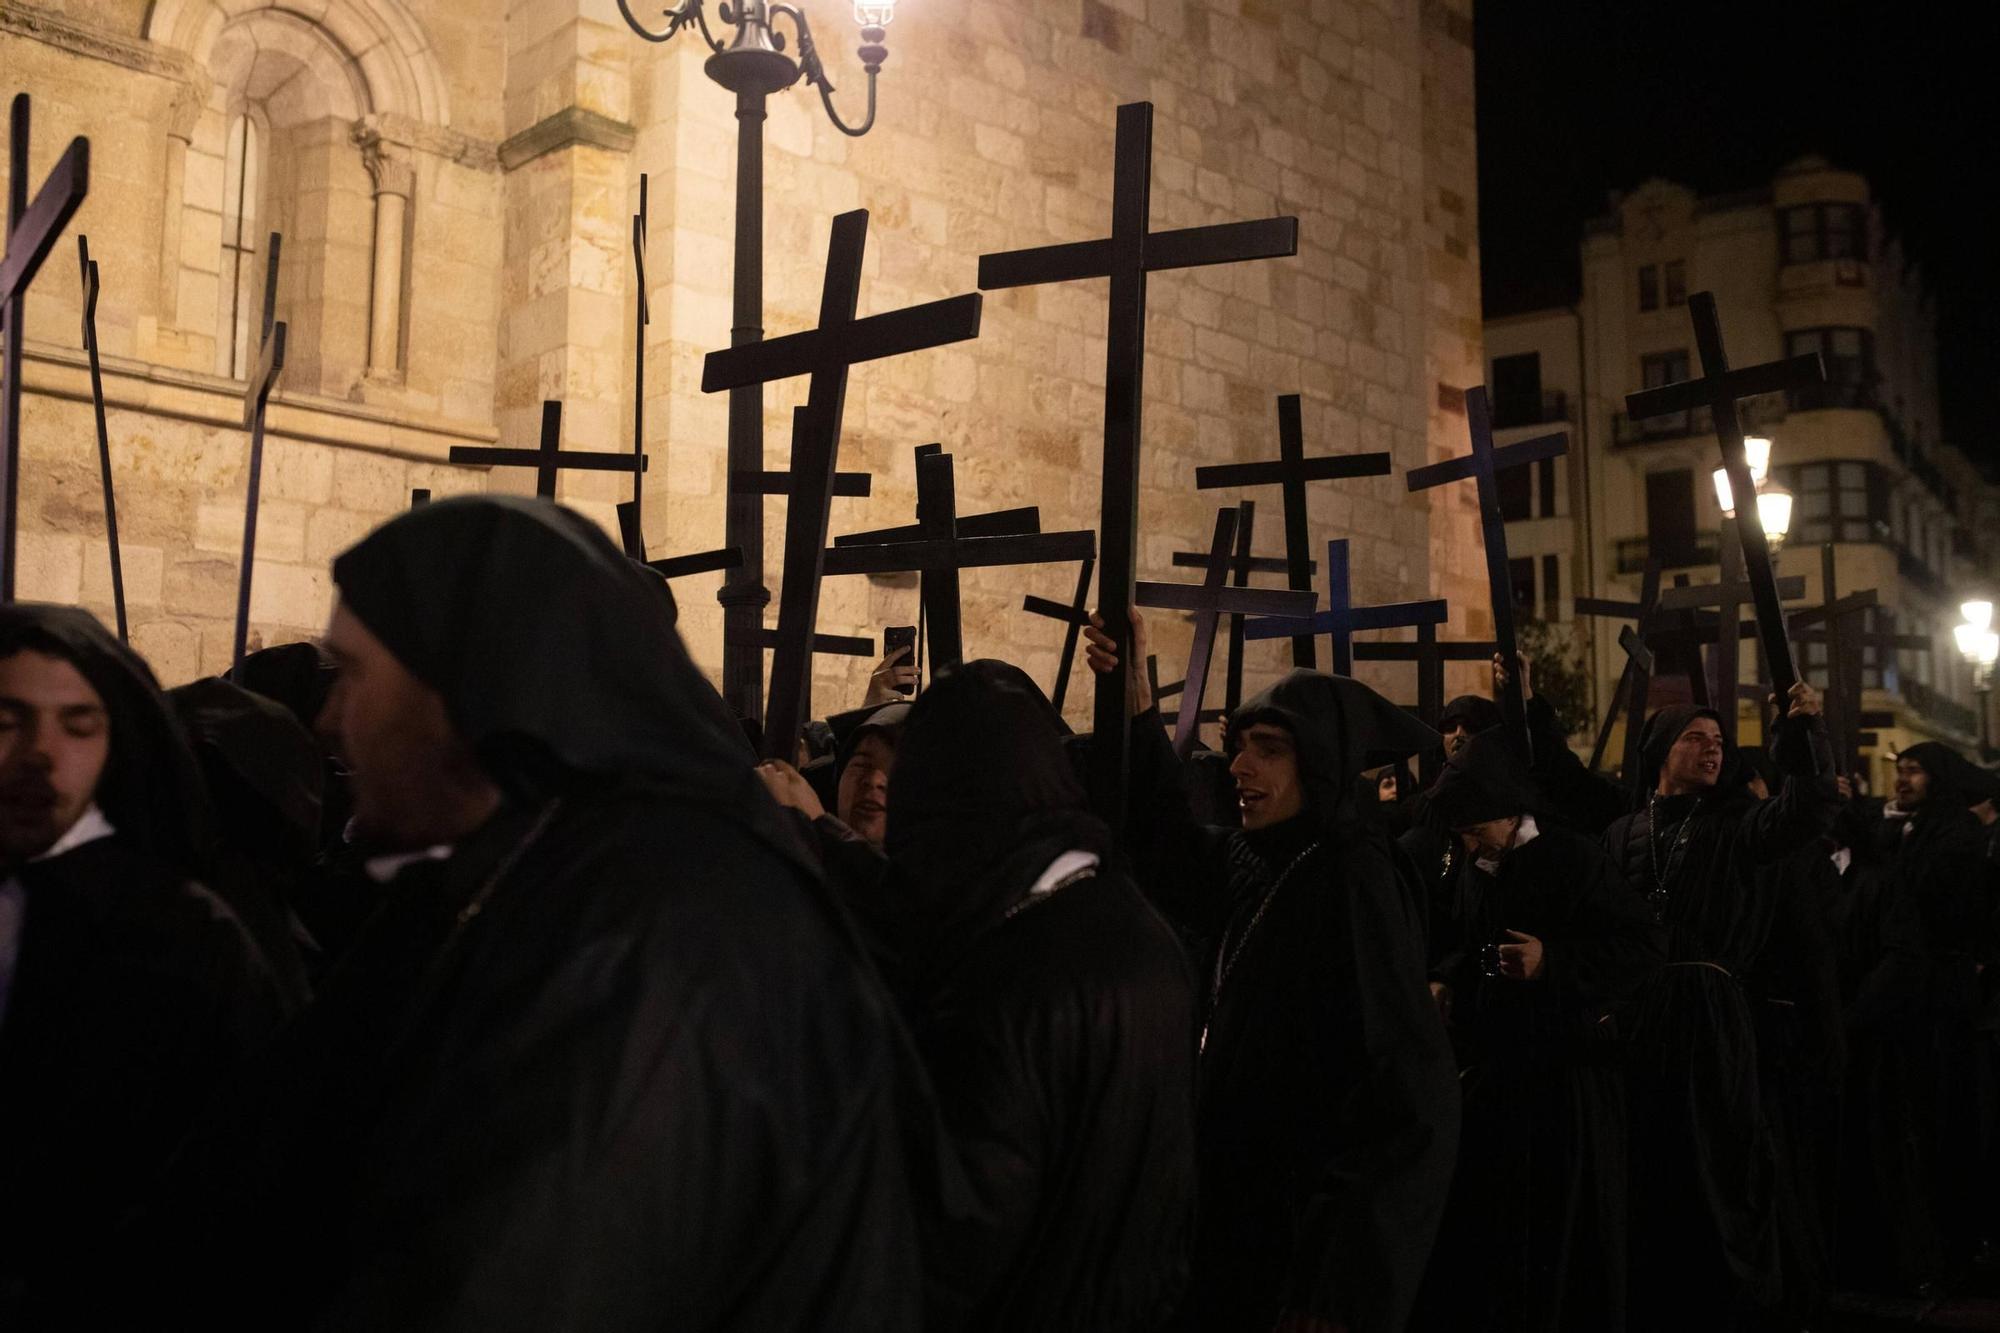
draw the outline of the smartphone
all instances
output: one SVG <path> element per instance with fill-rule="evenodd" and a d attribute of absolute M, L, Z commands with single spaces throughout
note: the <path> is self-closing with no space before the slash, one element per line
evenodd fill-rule
<path fill-rule="evenodd" d="M 883 634 L 884 657 L 892 657 L 898 649 L 906 649 L 910 652 L 905 664 L 915 666 L 916 627 L 912 625 L 885 627 Z M 913 693 L 913 686 L 905 684 L 897 686 L 899 693 L 908 694 Z"/>

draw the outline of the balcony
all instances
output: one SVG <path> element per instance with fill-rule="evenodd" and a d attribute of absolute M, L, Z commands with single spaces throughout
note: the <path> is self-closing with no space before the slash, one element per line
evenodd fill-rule
<path fill-rule="evenodd" d="M 1693 534 L 1692 541 L 1682 541 L 1676 549 L 1662 550 L 1663 568 L 1668 570 L 1693 568 L 1718 563 L 1720 550 L 1719 534 L 1714 532 Z M 1644 571 L 1651 554 L 1651 544 L 1649 536 L 1618 539 L 1615 551 L 1615 569 L 1618 574 L 1638 574 Z"/>
<path fill-rule="evenodd" d="M 1614 412 L 1612 420 L 1613 448 L 1630 447 L 1658 441 L 1714 437 L 1712 411 L 1705 406 L 1684 411 L 1635 421 L 1624 411 Z M 1745 430 L 1754 430 L 1782 420 L 1787 410 L 1785 395 L 1767 394 L 1743 400 L 1739 405 L 1739 419 Z"/>
<path fill-rule="evenodd" d="M 1504 396 L 1494 400 L 1492 425 L 1495 430 L 1571 421 L 1566 392 L 1559 390 L 1544 390 L 1538 398 L 1523 396 Z"/>
<path fill-rule="evenodd" d="M 1804 411 L 1842 409 L 1875 410 L 1880 406 L 1873 386 L 1867 383 L 1844 380 L 1831 380 L 1820 383 L 1805 385 L 1787 391 L 1788 408 L 1792 411 Z"/>

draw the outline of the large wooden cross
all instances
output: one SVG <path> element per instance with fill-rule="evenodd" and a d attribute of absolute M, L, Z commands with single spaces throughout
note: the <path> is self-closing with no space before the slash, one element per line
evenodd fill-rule
<path fill-rule="evenodd" d="M 1627 395 L 1627 411 L 1634 421 L 1705 406 L 1709 407 L 1732 493 L 1737 498 L 1738 529 L 1762 647 L 1770 670 L 1774 692 L 1783 700 L 1798 679 L 1786 633 L 1769 541 L 1754 499 L 1756 492 L 1746 455 L 1737 402 L 1742 399 L 1823 382 L 1824 375 L 1817 353 L 1738 370 L 1729 368 L 1713 294 L 1703 291 L 1688 299 L 1703 377 Z"/>
<path fill-rule="evenodd" d="M 1505 733 L 1524 758 L 1530 751 L 1516 637 L 1513 596 L 1504 519 L 1499 496 L 1498 475 L 1502 470 L 1562 456 L 1568 449 L 1567 433 L 1561 431 L 1496 449 L 1493 445 L 1490 406 L 1484 385 L 1466 390 L 1464 398 L 1472 449 L 1469 455 L 1414 470 L 1407 475 L 1408 489 L 1413 492 L 1468 478 L 1475 480 L 1485 551 L 1495 639 L 1508 675 L 1499 695 Z"/>
<path fill-rule="evenodd" d="M 639 515 L 640 500 L 635 500 L 618 503 L 617 510 L 622 548 L 628 557 L 647 566 L 662 577 L 669 579 L 701 573 L 740 568 L 743 562 L 741 550 L 730 547 L 655 560 L 649 559 Z"/>
<path fill-rule="evenodd" d="M 87 194 L 89 186 L 89 142 L 81 136 L 74 138 L 30 204 L 28 198 L 30 98 L 23 92 L 12 99 L 5 246 L 0 252 L 0 602 L 11 602 L 15 597 L 21 391 L 25 337 L 23 327 L 26 290 Z"/>
<path fill-rule="evenodd" d="M 285 362 L 287 323 L 274 320 L 283 236 L 275 231 L 269 234 L 266 277 L 263 298 L 259 357 L 244 394 L 244 423 L 250 434 L 245 507 L 233 642 L 233 662 L 239 666 L 246 655 L 261 486 L 261 476 L 267 408 Z"/>
<path fill-rule="evenodd" d="M 1866 611 L 1878 604 L 1875 589 L 1843 595 L 1839 594 L 1833 543 L 1821 545 L 1821 606 L 1789 615 L 1788 624 L 1795 639 L 1802 642 L 1824 641 L 1827 651 L 1827 685 L 1824 710 L 1839 772 L 1851 773 L 1860 769 L 1860 708 L 1862 697 L 1863 645 L 1855 640 Z"/>
<path fill-rule="evenodd" d="M 639 176 L 639 208 L 632 220 L 632 247 L 636 284 L 633 410 L 633 484 L 631 518 L 626 520 L 621 510 L 621 529 L 629 522 L 631 529 L 625 540 L 628 546 L 636 544 L 642 553 L 645 546 L 643 531 L 643 484 L 646 468 L 645 445 L 645 401 L 646 331 L 650 324 L 650 305 L 646 259 L 649 212 L 647 172 Z"/>
<path fill-rule="evenodd" d="M 88 237 L 80 234 L 77 239 L 83 293 L 82 336 L 87 356 L 100 468 L 101 484 L 107 528 L 107 540 L 116 629 L 121 642 L 129 642 L 129 634 L 107 420 L 95 319 L 100 290 L 100 277 L 97 262 L 89 257 Z"/>
<path fill-rule="evenodd" d="M 969 536 L 957 519 L 952 456 L 940 449 L 921 453 L 917 464 L 919 535 L 909 540 L 863 545 L 838 545 L 824 555 L 827 576 L 919 571 L 922 579 L 922 601 L 927 627 L 927 648 L 934 673 L 963 661 L 959 572 L 963 569 L 1083 560 L 1095 555 L 1095 536 L 1087 531 Z"/>
<path fill-rule="evenodd" d="M 557 400 L 544 400 L 538 449 L 478 446 L 452 446 L 447 459 L 454 464 L 532 468 L 536 474 L 536 496 L 554 501 L 560 471 L 608 471 L 637 473 L 646 470 L 650 460 L 637 452 L 561 450 L 562 404 Z"/>
<path fill-rule="evenodd" d="M 817 328 L 711 353 L 705 359 L 702 389 L 710 393 L 809 375 L 808 400 L 794 418 L 782 588 L 765 730 L 766 756 L 789 759 L 806 716 L 813 637 L 816 626 L 848 377 L 853 365 L 976 337 L 980 325 L 981 297 L 975 293 L 863 318 L 855 317 L 869 213 L 859 209 L 835 217 L 832 225 Z"/>
<path fill-rule="evenodd" d="M 1349 544 L 1346 538 L 1328 541 L 1326 563 L 1328 591 L 1326 608 L 1301 618 L 1280 617 L 1251 620 L 1244 629 L 1247 640 L 1292 637 L 1304 633 L 1329 635 L 1332 653 L 1332 670 L 1337 674 L 1352 675 L 1352 635 L 1357 631 L 1442 624 L 1447 617 L 1447 603 L 1436 599 L 1360 607 L 1352 605 L 1349 572 Z"/>
<path fill-rule="evenodd" d="M 1655 664 L 1654 654 L 1645 641 L 1645 632 L 1656 613 L 1662 569 L 1659 557 L 1649 558 L 1642 575 L 1640 594 L 1636 602 L 1580 596 L 1573 601 L 1573 614 L 1628 622 L 1620 626 L 1619 643 L 1626 660 L 1596 736 L 1589 764 L 1591 770 L 1600 771 L 1609 736 L 1623 703 L 1628 715 L 1625 751 L 1628 777 L 1638 745 L 1638 729 L 1643 720 Z"/>
<path fill-rule="evenodd" d="M 1709 585 L 1687 586 L 1678 580 L 1675 587 L 1660 593 L 1659 606 L 1663 612 L 1692 612 L 1698 609 L 1716 608 L 1715 635 L 1704 682 L 1708 697 L 1721 719 L 1721 730 L 1727 744 L 1735 744 L 1738 731 L 1735 705 L 1740 677 L 1740 644 L 1743 626 L 1741 612 L 1744 602 L 1753 596 L 1753 589 L 1745 580 L 1741 546 L 1730 529 L 1735 520 L 1724 520 L 1719 582 Z M 1796 576 L 1777 579 L 1776 589 L 1781 601 L 1805 596 L 1804 579 Z M 1692 660 L 1699 675 L 1699 648 L 1692 648 Z"/>
<path fill-rule="evenodd" d="M 1064 641 L 1051 701 L 1058 714 L 1062 712 L 1075 651 L 1082 629 L 1089 624 L 1090 612 L 1089 608 L 1090 586 L 1096 563 L 1094 555 L 1080 561 L 1077 587 L 1071 603 L 1067 605 L 1033 595 L 1024 598 L 1023 610 L 1051 618 L 1065 625 Z"/>
<path fill-rule="evenodd" d="M 1392 456 L 1385 452 L 1305 458 L 1300 395 L 1290 394 L 1278 398 L 1280 454 L 1276 461 L 1197 467 L 1196 484 L 1198 489 L 1272 485 L 1281 486 L 1287 554 L 1285 564 L 1289 588 L 1311 592 L 1313 579 L 1306 482 L 1387 475 L 1392 471 Z M 1292 639 L 1293 666 L 1309 668 L 1316 666 L 1313 635 L 1301 635 Z"/>
<path fill-rule="evenodd" d="M 1352 644 L 1353 660 L 1411 662 L 1416 665 L 1418 682 L 1418 701 L 1414 711 L 1418 718 L 1436 729 L 1444 708 L 1444 670 L 1446 662 L 1457 661 L 1489 662 L 1499 649 L 1493 640 L 1440 641 L 1437 637 L 1435 624 L 1426 623 L 1416 626 L 1416 639 L 1412 642 L 1365 642 Z"/>
<path fill-rule="evenodd" d="M 987 290 L 1108 277 L 1104 445 L 1098 538 L 1101 548 L 1098 612 L 1122 662 L 1133 661 L 1130 610 L 1136 582 L 1139 465 L 1142 439 L 1143 389 L 1148 274 L 1161 271 L 1294 255 L 1297 249 L 1297 219 L 1289 217 L 1164 232 L 1153 232 L 1150 222 L 1153 107 L 1143 101 L 1119 107 L 1115 143 L 1111 234 L 1103 239 L 986 255 L 980 259 L 979 286 Z M 1096 677 L 1093 760 L 1100 766 L 1098 788 L 1112 824 L 1123 823 L 1130 740 L 1127 672 L 1115 671 Z"/>
<path fill-rule="evenodd" d="M 1204 578 L 1200 585 L 1142 582 L 1136 585 L 1134 602 L 1136 606 L 1193 612 L 1193 635 L 1172 745 L 1183 759 L 1191 752 L 1199 735 L 1201 709 L 1219 616 L 1228 613 L 1240 619 L 1244 616 L 1304 617 L 1313 614 L 1313 592 L 1226 586 L 1239 515 L 1234 507 L 1219 508 Z"/>

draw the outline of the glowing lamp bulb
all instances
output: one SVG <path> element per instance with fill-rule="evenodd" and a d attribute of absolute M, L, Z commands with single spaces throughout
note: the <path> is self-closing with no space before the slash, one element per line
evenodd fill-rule
<path fill-rule="evenodd" d="M 1791 522 L 1794 502 L 1792 494 L 1784 489 L 1775 487 L 1758 493 L 1756 499 L 1758 515 L 1768 539 L 1773 542 L 1780 542 L 1787 536 Z"/>
<path fill-rule="evenodd" d="M 855 22 L 862 27 L 886 27 L 892 22 L 895 9 L 895 0 L 856 0 L 854 7 Z"/>
<path fill-rule="evenodd" d="M 1974 599 L 1963 602 L 1960 609 L 1962 616 L 1967 623 L 1981 631 L 1989 630 L 1992 626 L 1994 606 L 1992 602 L 1984 599 Z"/>
<path fill-rule="evenodd" d="M 1733 517 L 1735 510 L 1732 491 L 1726 469 L 1719 467 L 1714 470 L 1712 477 L 1716 497 L 1721 514 L 1725 517 Z"/>
<path fill-rule="evenodd" d="M 1772 451 L 1772 441 L 1767 437 L 1745 437 L 1744 443 L 1746 458 L 1754 485 L 1761 486 L 1767 479 Z"/>

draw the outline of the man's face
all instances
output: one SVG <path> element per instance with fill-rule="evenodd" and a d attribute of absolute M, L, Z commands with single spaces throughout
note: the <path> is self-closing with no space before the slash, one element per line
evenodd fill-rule
<path fill-rule="evenodd" d="M 451 842 L 472 831 L 497 802 L 498 795 L 450 724 L 441 695 L 410 673 L 359 619 L 337 604 L 323 643 L 339 670 L 316 726 L 325 742 L 350 770 L 356 832 L 362 840 L 385 851 L 406 851 Z"/>
<path fill-rule="evenodd" d="M 1469 854 L 1481 859 L 1497 859 L 1511 847 L 1513 838 L 1520 823 L 1520 817 L 1516 815 L 1476 823 L 1456 830 L 1462 845 Z"/>
<path fill-rule="evenodd" d="M 110 720 L 102 698 L 70 661 L 26 649 L 0 661 L 0 862 L 18 862 L 43 853 L 71 828 L 93 800 L 110 755 Z"/>
<path fill-rule="evenodd" d="M 1930 776 L 1921 764 L 1906 758 L 1897 761 L 1895 792 L 1896 802 L 1901 809 L 1913 809 L 1923 803 L 1929 796 Z"/>
<path fill-rule="evenodd" d="M 895 748 L 878 732 L 871 732 L 860 740 L 840 776 L 837 794 L 837 817 L 857 834 L 878 847 L 882 846 L 886 833 L 888 788 L 895 761 Z"/>
<path fill-rule="evenodd" d="M 1398 780 L 1395 770 L 1391 769 L 1382 774 L 1378 780 L 1378 800 L 1385 803 L 1395 802 L 1399 799 Z"/>
<path fill-rule="evenodd" d="M 2000 816 L 2000 810 L 1996 810 L 1994 799 L 1988 798 L 1971 807 L 1973 813 L 1980 821 L 1982 825 L 1991 826 Z"/>
<path fill-rule="evenodd" d="M 1273 826 L 1297 816 L 1304 809 L 1304 795 L 1293 736 L 1282 727 L 1258 723 L 1244 730 L 1240 738 L 1240 746 L 1228 769 L 1238 784 L 1241 820 L 1244 828 L 1254 830 Z"/>
<path fill-rule="evenodd" d="M 1471 740 L 1472 733 L 1464 720 L 1452 719 L 1441 733 L 1447 756 L 1455 754 Z"/>
<path fill-rule="evenodd" d="M 1723 744 L 1719 726 L 1712 718 L 1698 717 L 1676 739 L 1669 751 L 1661 774 L 1661 792 L 1670 795 L 1711 788 L 1718 780 L 1723 757 Z"/>

